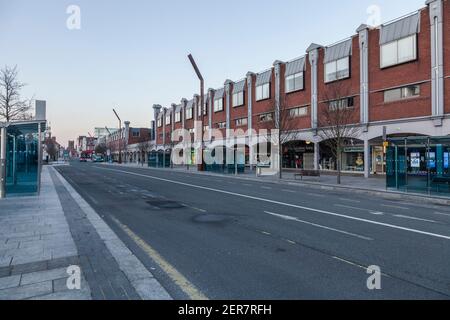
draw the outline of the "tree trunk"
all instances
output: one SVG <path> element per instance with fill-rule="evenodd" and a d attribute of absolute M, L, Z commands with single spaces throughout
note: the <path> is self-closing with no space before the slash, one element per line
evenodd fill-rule
<path fill-rule="evenodd" d="M 337 154 L 337 184 L 340 185 L 341 183 L 341 152 L 340 147 L 338 147 Z"/>

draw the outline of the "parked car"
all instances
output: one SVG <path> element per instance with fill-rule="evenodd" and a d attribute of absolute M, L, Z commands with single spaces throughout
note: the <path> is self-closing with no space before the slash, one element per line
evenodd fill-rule
<path fill-rule="evenodd" d="M 86 163 L 87 161 L 87 159 L 83 157 L 81 157 L 80 159 L 79 157 L 79 162 L 82 163 L 82 162 Z"/>

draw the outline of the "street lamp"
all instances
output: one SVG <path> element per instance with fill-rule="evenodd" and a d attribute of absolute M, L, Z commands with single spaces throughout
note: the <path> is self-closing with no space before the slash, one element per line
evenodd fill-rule
<path fill-rule="evenodd" d="M 204 118 L 205 114 L 204 105 L 204 80 L 198 67 L 192 55 L 193 54 L 189 54 L 188 57 L 200 81 L 200 95 L 201 117 L 201 121 L 202 119 L 201 128 L 201 136 L 200 140 L 201 144 L 200 149 L 201 147 L 201 152 L 203 153 L 203 145 L 204 125 Z M 203 162 L 203 154 L 202 155 L 202 163 L 198 165 L 198 171 L 204 171 Z"/>
<path fill-rule="evenodd" d="M 113 111 L 119 122 L 119 142 L 118 140 L 119 148 L 119 158 L 118 160 L 119 164 L 122 164 L 121 148 L 122 130 L 122 122 L 120 118 L 114 108 Z"/>

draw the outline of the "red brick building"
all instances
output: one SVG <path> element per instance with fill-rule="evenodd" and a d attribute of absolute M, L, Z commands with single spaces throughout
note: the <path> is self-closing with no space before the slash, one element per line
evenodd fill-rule
<path fill-rule="evenodd" d="M 336 169 L 336 161 L 324 145 L 317 132 L 324 109 L 339 106 L 354 109 L 354 123 L 361 128 L 359 136 L 350 138 L 349 147 L 343 150 L 342 166 L 344 171 L 359 172 L 367 177 L 371 174 L 384 174 L 386 165 L 384 155 L 383 138 L 409 136 L 448 136 L 450 132 L 450 0 L 428 0 L 425 6 L 417 11 L 383 25 L 374 27 L 362 25 L 346 39 L 331 45 L 311 44 L 305 55 L 287 62 L 276 61 L 270 69 L 257 73 L 248 72 L 244 79 L 235 82 L 226 80 L 223 88 L 208 90 L 205 109 L 207 113 L 205 127 L 219 129 L 226 138 L 228 129 L 258 130 L 269 127 L 279 110 L 286 109 L 290 115 L 290 126 L 295 134 L 292 139 L 283 146 L 283 165 L 289 168 L 299 167 L 310 169 L 332 170 Z M 199 97 L 195 96 L 191 103 L 186 101 L 174 109 L 155 106 L 156 134 L 158 149 L 170 149 L 171 131 L 175 128 L 193 128 L 192 119 L 198 119 L 199 109 Z M 257 151 L 256 145 L 248 145 L 248 162 L 256 163 Z M 342 94 L 338 100 L 333 100 L 330 94 L 338 86 Z M 168 124 L 167 117 L 173 117 L 174 113 L 179 113 L 174 127 Z"/>

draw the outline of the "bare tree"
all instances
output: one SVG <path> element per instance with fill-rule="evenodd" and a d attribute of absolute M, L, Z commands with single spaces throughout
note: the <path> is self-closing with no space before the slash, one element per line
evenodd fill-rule
<path fill-rule="evenodd" d="M 138 153 L 139 151 L 141 161 L 141 165 L 144 166 L 145 162 L 145 155 L 148 154 L 153 146 L 152 141 L 150 141 L 150 137 L 144 137 L 142 138 L 141 138 L 137 145 Z"/>
<path fill-rule="evenodd" d="M 358 110 L 354 107 L 353 98 L 350 94 L 348 86 L 344 86 L 343 82 L 336 82 L 327 86 L 327 89 L 324 96 L 325 100 L 321 105 L 318 120 L 318 125 L 317 134 L 322 139 L 322 143 L 328 147 L 336 160 L 337 170 L 337 184 L 341 184 L 341 173 L 342 169 L 341 160 L 343 148 L 348 145 L 349 141 L 358 137 L 360 132 L 360 128 L 358 124 Z"/>
<path fill-rule="evenodd" d="M 279 133 L 276 138 L 278 146 L 279 175 L 279 179 L 283 179 L 283 145 L 292 140 L 296 135 L 296 129 L 295 120 L 292 114 L 291 108 L 289 108 L 288 103 L 288 98 L 286 94 L 280 94 L 279 108 L 276 107 L 276 98 L 272 98 L 274 107 L 273 112 L 267 115 L 268 117 L 262 125 L 263 128 L 268 129 L 277 129 Z"/>
<path fill-rule="evenodd" d="M 102 143 L 98 144 L 95 148 L 95 152 L 96 154 L 100 154 L 104 156 L 106 155 L 107 151 L 107 147 L 105 143 Z"/>
<path fill-rule="evenodd" d="M 46 138 L 45 141 L 45 145 L 46 151 L 49 157 L 49 160 L 53 161 L 57 158 L 59 150 L 58 151 L 58 146 L 52 138 Z"/>
<path fill-rule="evenodd" d="M 31 100 L 22 100 L 20 93 L 21 89 L 26 85 L 18 80 L 18 71 L 17 66 L 13 67 L 13 68 L 6 66 L 0 70 L 0 118 L 3 118 L 7 122 L 15 120 L 28 120 L 32 117 L 29 113 L 32 106 L 31 104 Z"/>

